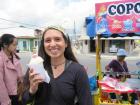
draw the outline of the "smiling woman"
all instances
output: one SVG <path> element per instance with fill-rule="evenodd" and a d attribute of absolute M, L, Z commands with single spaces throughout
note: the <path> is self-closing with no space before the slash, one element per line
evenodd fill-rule
<path fill-rule="evenodd" d="M 92 105 L 92 101 L 89 87 L 89 83 L 87 74 L 84 68 L 81 64 L 79 64 L 73 53 L 71 48 L 71 44 L 68 35 L 67 37 L 63 28 L 57 27 L 48 27 L 44 32 L 42 38 L 40 47 L 39 52 L 39 54 L 44 60 L 43 64 L 51 79 L 49 84 L 45 83 L 41 77 L 32 69 L 27 73 L 29 76 L 29 87 L 25 92 L 23 96 L 23 100 L 27 102 L 24 103 L 34 102 L 34 105 L 76 105 L 75 101 L 75 100 L 77 96 L 78 101 L 76 101 L 79 105 Z"/>

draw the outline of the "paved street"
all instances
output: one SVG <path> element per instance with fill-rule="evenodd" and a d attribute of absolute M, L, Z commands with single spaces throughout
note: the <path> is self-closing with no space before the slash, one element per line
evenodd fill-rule
<path fill-rule="evenodd" d="M 94 54 L 82 54 L 78 53 L 77 55 L 76 53 L 76 56 L 81 64 L 85 66 L 85 68 L 87 68 L 88 75 L 90 76 L 95 75 L 96 71 L 96 55 Z M 136 66 L 136 62 L 140 61 L 140 55 L 139 57 L 140 49 L 136 49 L 136 51 L 133 51 L 135 52 L 129 55 L 128 56 L 126 59 L 128 66 L 129 70 L 138 70 L 138 67 Z M 21 52 L 23 53 L 19 53 L 20 58 L 21 56 L 21 62 L 24 70 L 24 74 L 25 73 L 27 69 L 27 65 L 31 57 L 31 52 Z M 116 56 L 104 55 L 102 55 L 101 58 L 101 66 L 103 72 L 106 64 L 107 65 L 111 60 L 116 58 Z"/>
<path fill-rule="evenodd" d="M 83 64 L 87 69 L 88 67 L 87 71 L 89 76 L 91 76 L 95 74 L 96 72 L 96 56 L 89 54 L 91 55 L 88 54 L 83 56 L 82 54 L 78 54 L 77 57 L 79 60 L 81 64 Z M 133 58 L 135 57 L 130 57 L 126 58 L 126 59 L 128 66 L 129 70 L 132 70 L 130 71 L 134 70 L 138 70 L 138 67 L 136 65 L 136 61 L 137 63 L 140 59 L 140 57 L 136 58 L 137 57 Z M 105 71 L 105 67 L 112 59 L 116 59 L 116 56 L 101 56 L 101 65 L 102 71 Z"/>

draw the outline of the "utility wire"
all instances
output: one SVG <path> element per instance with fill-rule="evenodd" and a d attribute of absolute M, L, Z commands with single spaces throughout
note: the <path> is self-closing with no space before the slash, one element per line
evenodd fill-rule
<path fill-rule="evenodd" d="M 18 26 L 14 27 L 10 27 L 0 28 L 1 29 L 6 29 L 13 28 L 17 28 Z"/>
<path fill-rule="evenodd" d="M 20 22 L 12 20 L 9 20 L 4 18 L 0 18 L 0 20 L 9 21 L 7 22 L 17 23 L 30 26 L 34 27 L 38 27 L 38 26 L 30 24 Z"/>
<path fill-rule="evenodd" d="M 25 28 L 34 30 L 35 28 L 26 27 L 21 25 L 21 26 L 9 27 L 0 27 L 0 30 L 4 29 L 17 28 Z"/>

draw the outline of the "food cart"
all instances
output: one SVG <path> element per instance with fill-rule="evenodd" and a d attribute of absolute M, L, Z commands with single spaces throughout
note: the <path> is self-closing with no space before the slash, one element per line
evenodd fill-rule
<path fill-rule="evenodd" d="M 138 0 L 124 0 L 120 1 L 110 2 L 102 3 L 98 3 L 95 5 L 96 11 L 96 32 L 97 36 L 96 45 L 96 68 L 98 75 L 98 79 L 100 82 L 103 78 L 101 67 L 101 63 L 100 62 L 101 58 L 100 47 L 100 38 L 103 37 L 112 37 L 123 36 L 121 37 L 130 36 L 140 36 L 140 1 Z M 129 103 L 125 103 L 116 102 L 118 103 L 113 103 L 109 101 L 103 101 L 101 98 L 103 92 L 102 85 L 101 86 L 100 84 L 98 89 L 97 94 L 94 94 L 94 104 L 97 105 L 132 105 Z M 113 89 L 109 91 L 115 92 L 117 92 Z M 140 105 L 140 102 L 137 102 L 137 105 Z M 137 93 L 140 92 L 140 90 L 139 90 L 135 92 Z M 119 93 L 118 91 L 117 93 Z"/>

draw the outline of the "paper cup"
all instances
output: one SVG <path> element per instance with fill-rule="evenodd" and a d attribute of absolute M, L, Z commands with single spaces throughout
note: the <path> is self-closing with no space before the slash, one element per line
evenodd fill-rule
<path fill-rule="evenodd" d="M 38 64 L 30 64 L 29 67 L 31 68 L 37 73 L 45 80 L 46 76 L 45 75 L 45 71 L 42 63 Z"/>

